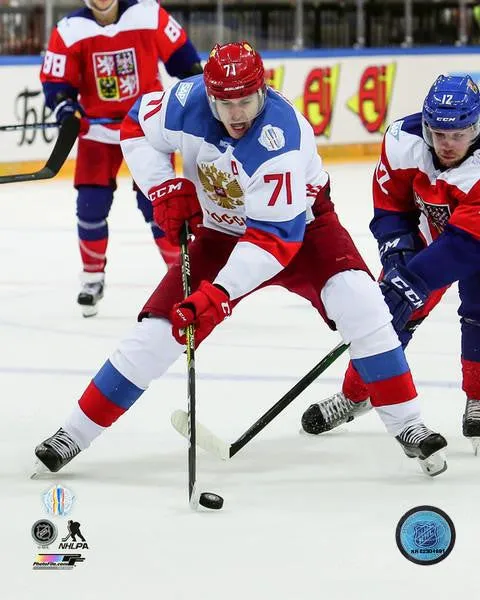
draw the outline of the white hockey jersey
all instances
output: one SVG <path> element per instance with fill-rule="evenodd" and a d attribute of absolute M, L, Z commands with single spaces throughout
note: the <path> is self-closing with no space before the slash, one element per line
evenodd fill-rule
<path fill-rule="evenodd" d="M 203 212 L 203 226 L 241 238 L 215 282 L 225 288 L 234 299 L 250 291 L 282 270 L 290 261 L 301 246 L 306 226 L 313 218 L 312 207 L 318 194 L 328 183 L 328 174 L 323 170 L 311 125 L 286 99 L 273 90 L 268 89 L 265 108 L 242 138 L 238 140 L 229 137 L 224 127 L 211 113 L 202 75 L 198 75 L 178 83 L 164 93 L 153 92 L 140 97 L 122 124 L 121 143 L 125 158 L 134 179 L 147 197 L 150 189 L 175 176 L 170 157 L 171 153 L 178 150 L 183 158 L 184 177 L 194 182 Z"/>

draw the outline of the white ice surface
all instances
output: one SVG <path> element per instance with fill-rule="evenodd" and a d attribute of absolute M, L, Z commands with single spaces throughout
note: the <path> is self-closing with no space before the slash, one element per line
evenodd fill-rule
<path fill-rule="evenodd" d="M 135 320 L 136 313 L 165 271 L 136 206 L 129 181 L 121 180 L 110 219 L 110 243 L 106 293 L 98 317 L 84 321 L 75 302 L 80 267 L 76 244 L 74 192 L 66 182 L 1 186 L 0 193 L 0 457 L 1 556 L 0 563 L 0 599 L 7 600 L 42 599 L 52 595 L 73 600 L 122 600 L 136 597 L 169 600 L 211 599 L 246 600 L 359 600 L 427 598 L 478 597 L 478 559 L 480 484 L 480 462 L 460 433 L 464 398 L 461 389 L 457 289 L 451 291 L 419 330 L 407 353 L 419 390 L 426 422 L 448 436 L 449 471 L 435 479 L 426 479 L 415 462 L 406 458 L 373 413 L 328 435 L 316 438 L 298 435 L 300 415 L 309 404 L 338 390 L 348 357 L 344 356 L 228 464 L 198 451 L 199 488 L 219 493 L 226 499 L 223 511 L 191 513 L 187 501 L 186 443 L 169 425 L 171 410 L 186 407 L 185 363 L 182 357 L 162 381 L 155 382 L 131 410 L 59 475 L 30 481 L 34 446 L 57 429 L 95 372 Z M 277 288 L 259 293 L 244 303 L 197 353 L 198 418 L 225 439 L 234 440 L 340 340 L 305 302 Z M 40 495 L 57 481 L 77 495 L 72 517 L 78 520 L 89 545 L 85 562 L 71 571 L 45 573 L 31 570 L 37 549 L 29 533 L 33 522 L 46 516 Z M 394 533 L 399 517 L 410 508 L 425 504 L 437 505 L 453 517 L 458 539 L 452 554 L 437 566 L 421 567 L 408 562 L 397 550 Z M 374 272 L 378 271 L 376 246 L 369 232 L 371 164 L 331 167 L 333 197 L 339 213 Z M 66 534 L 66 517 L 53 517 L 61 536 Z"/>

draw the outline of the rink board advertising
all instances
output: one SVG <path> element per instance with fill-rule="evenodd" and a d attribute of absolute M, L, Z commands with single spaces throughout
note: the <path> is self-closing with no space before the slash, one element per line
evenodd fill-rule
<path fill-rule="evenodd" d="M 480 81 L 479 55 L 473 49 L 447 52 L 443 49 L 440 53 L 416 54 L 389 53 L 372 55 L 371 51 L 354 55 L 339 55 L 304 53 L 276 53 L 272 56 L 267 53 L 265 60 L 267 82 L 289 98 L 306 117 L 313 127 L 322 155 L 342 158 L 374 156 L 388 123 L 407 114 L 419 111 L 426 92 L 437 75 L 469 72 L 476 81 Z M 50 111 L 44 105 L 39 76 L 41 58 L 3 57 L 0 67 L 0 83 L 3 99 L 2 124 L 35 123 L 49 118 Z M 0 133 L 0 168 L 4 172 L 20 163 L 45 160 L 50 153 L 56 130 L 26 130 L 9 133 Z M 164 85 L 168 86 L 173 80 L 162 70 Z"/>

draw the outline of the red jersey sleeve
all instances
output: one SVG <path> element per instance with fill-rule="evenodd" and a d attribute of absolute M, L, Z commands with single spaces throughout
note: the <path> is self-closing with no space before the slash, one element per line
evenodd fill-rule
<path fill-rule="evenodd" d="M 180 25 L 164 8 L 160 7 L 159 12 L 159 23 L 156 37 L 158 50 L 160 59 L 165 63 L 171 57 L 173 53 L 184 45 L 188 38 L 186 32 Z"/>
<path fill-rule="evenodd" d="M 465 231 L 480 241 L 480 181 L 473 186 L 467 194 L 461 193 L 457 194 L 458 205 L 454 210 L 449 220 L 449 223 Z"/>
<path fill-rule="evenodd" d="M 381 155 L 374 172 L 372 193 L 373 193 L 374 208 L 384 210 L 400 212 L 409 212 L 417 209 L 414 201 L 413 192 L 413 181 L 418 169 L 413 168 L 392 168 L 389 154 L 394 153 L 403 152 L 405 149 L 398 145 L 389 148 L 388 140 L 389 132 L 387 131 L 384 138 L 382 146 Z M 400 162 L 396 156 L 392 157 L 396 163 Z"/>
<path fill-rule="evenodd" d="M 79 55 L 75 50 L 76 45 L 67 48 L 59 33 L 57 27 L 52 32 L 42 65 L 40 77 L 42 84 L 47 83 L 66 83 L 77 90 L 80 86 L 82 72 Z"/>

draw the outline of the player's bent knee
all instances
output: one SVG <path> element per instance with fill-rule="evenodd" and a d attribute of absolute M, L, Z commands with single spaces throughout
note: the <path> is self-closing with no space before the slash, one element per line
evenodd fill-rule
<path fill-rule="evenodd" d="M 321 298 L 328 316 L 335 324 L 345 342 L 351 342 L 364 338 L 385 327 L 390 328 L 398 343 L 398 339 L 390 324 L 392 318 L 379 287 L 366 272 L 358 270 L 350 270 L 336 274 L 327 281 L 321 293 Z"/>
<path fill-rule="evenodd" d="M 153 318 L 145 318 L 135 326 L 129 335 L 121 341 L 118 347 L 109 359 L 121 374 L 141 389 L 146 389 L 152 380 L 160 377 L 184 351 L 184 346 L 178 343 L 173 337 L 170 322 L 165 319 Z"/>
<path fill-rule="evenodd" d="M 111 187 L 95 186 L 83 186 L 78 186 L 77 205 L 77 217 L 84 222 L 97 222 L 107 218 L 113 202 L 113 190 Z"/>

